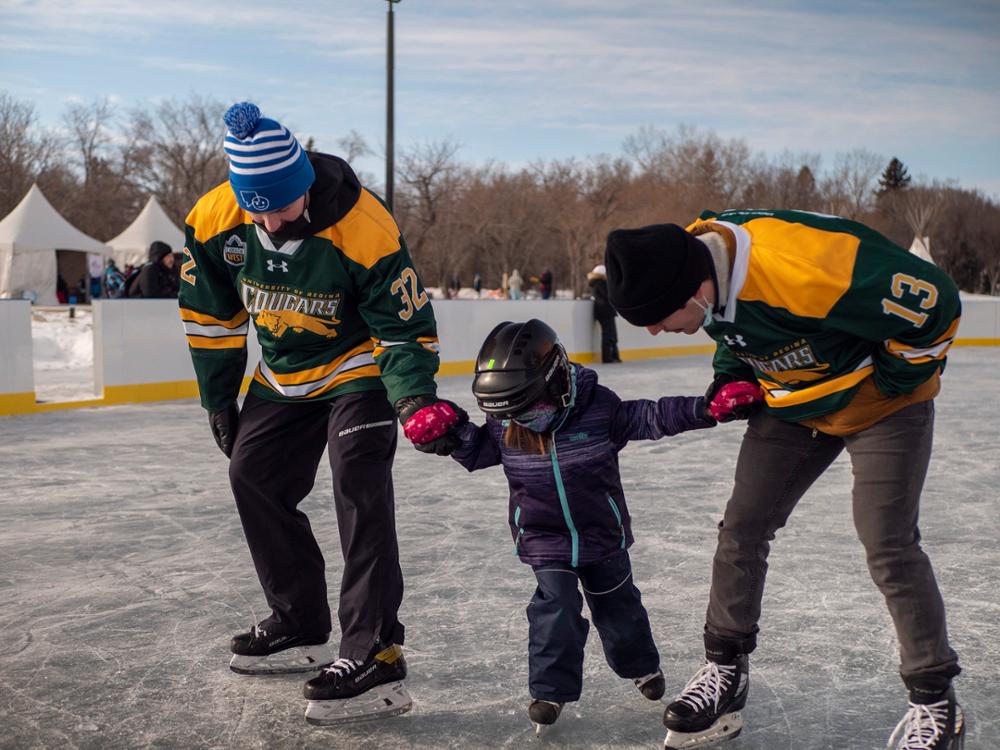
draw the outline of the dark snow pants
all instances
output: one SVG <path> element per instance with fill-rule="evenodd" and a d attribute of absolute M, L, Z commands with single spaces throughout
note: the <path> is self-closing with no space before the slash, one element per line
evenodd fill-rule
<path fill-rule="evenodd" d="M 855 529 L 865 550 L 870 575 L 884 597 L 895 627 L 900 649 L 901 673 L 905 681 L 925 675 L 956 676 L 959 672 L 957 654 L 949 647 L 943 602 L 929 559 L 920 546 L 918 523 L 919 500 L 931 454 L 935 403 L 929 401 L 908 406 L 859 433 L 843 437 L 831 436 L 760 413 L 750 419 L 738 459 L 734 489 L 720 524 L 706 624 L 706 648 L 747 652 L 754 650 L 770 545 L 803 494 L 845 448 L 850 456 L 854 475 L 853 514 Z"/>
<path fill-rule="evenodd" d="M 577 701 L 581 695 L 584 648 L 589 629 L 589 622 L 581 616 L 582 600 L 578 584 L 582 587 L 608 663 L 619 677 L 633 679 L 647 675 L 659 669 L 659 655 L 654 643 L 646 610 L 642 604 L 640 592 L 633 583 L 628 551 L 623 550 L 600 562 L 576 568 L 566 564 L 554 563 L 532 566 L 537 580 L 537 588 L 527 609 L 529 628 L 529 690 L 532 698 L 558 702 Z"/>
<path fill-rule="evenodd" d="M 271 613 L 261 625 L 275 632 L 318 634 L 331 632 L 331 618 L 327 595 L 324 560 L 307 517 L 297 506 L 311 492 L 323 451 L 328 448 L 341 547 L 344 562 L 338 613 L 341 630 L 340 657 L 366 659 L 375 642 L 403 644 L 404 628 L 396 619 L 403 591 L 394 516 L 394 499 L 391 471 L 397 440 L 397 418 L 383 391 L 344 394 L 331 400 L 301 403 L 277 403 L 248 394 L 241 410 L 239 431 L 230 463 L 230 480 L 250 552 Z"/>
<path fill-rule="evenodd" d="M 616 321 L 614 316 L 606 318 L 598 318 L 597 321 L 599 325 L 601 333 L 601 343 L 602 363 L 607 363 L 620 361 L 618 349 L 618 341 Z"/>

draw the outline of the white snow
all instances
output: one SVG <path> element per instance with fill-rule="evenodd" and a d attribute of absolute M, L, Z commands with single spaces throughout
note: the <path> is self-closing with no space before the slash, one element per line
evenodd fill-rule
<path fill-rule="evenodd" d="M 402 565 L 407 587 L 400 618 L 406 626 L 412 712 L 383 721 L 326 729 L 306 725 L 300 677 L 250 678 L 228 671 L 228 637 L 264 617 L 265 609 L 228 485 L 226 461 L 211 439 L 204 411 L 193 400 L 0 418 L 0 721 L 2 747 L 137 748 L 307 748 L 459 750 L 526 747 L 634 749 L 662 747 L 661 706 L 651 704 L 606 665 L 595 632 L 588 643 L 583 694 L 545 738 L 536 739 L 525 713 L 528 700 L 525 608 L 535 585 L 530 570 L 514 557 L 506 522 L 506 484 L 500 469 L 469 474 L 449 459 L 423 455 L 401 442 L 394 469 Z M 893 630 L 880 595 L 870 581 L 850 517 L 851 466 L 842 456 L 808 494 L 773 544 L 759 648 L 752 658 L 750 696 L 742 736 L 725 746 L 731 750 L 861 750 L 881 747 L 905 709 Z M 948 607 L 950 635 L 965 670 L 955 683 L 969 720 L 968 750 L 1000 747 L 995 668 L 1000 659 L 1000 522 L 998 518 L 1000 395 L 996 386 L 1000 352 L 997 348 L 955 348 L 937 402 L 936 446 L 923 496 L 921 529 Z M 670 693 L 678 691 L 701 662 L 701 635 L 718 520 L 728 496 L 743 426 L 735 423 L 655 442 L 633 443 L 620 458 L 637 541 L 632 551 L 636 579 L 651 619 Z M 602 381 L 626 397 L 702 392 L 709 376 L 707 356 L 598 366 Z M 322 462 L 313 493 L 302 504 L 325 553 L 333 605 L 342 569 L 327 466 Z M 469 377 L 442 378 L 440 391 L 474 413 Z"/>
<path fill-rule="evenodd" d="M 64 401 L 88 399 L 95 396 L 93 361 L 94 352 L 93 333 L 93 318 L 91 309 L 76 307 L 72 319 L 68 307 L 32 308 L 32 345 L 36 396 L 39 401 Z"/>
<path fill-rule="evenodd" d="M 32 309 L 32 337 L 34 366 L 36 371 L 69 370 L 82 370 L 93 367 L 93 335 L 92 314 L 89 309 L 75 308 L 75 317 L 71 318 L 68 307 L 59 309 L 55 308 Z"/>

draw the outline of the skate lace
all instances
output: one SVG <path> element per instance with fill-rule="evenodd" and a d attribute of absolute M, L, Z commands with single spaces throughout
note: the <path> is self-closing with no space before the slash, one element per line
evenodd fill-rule
<path fill-rule="evenodd" d="M 678 700 L 699 710 L 711 704 L 717 710 L 722 695 L 736 675 L 736 665 L 722 665 L 711 661 L 707 661 L 685 686 Z"/>
<path fill-rule="evenodd" d="M 330 673 L 336 676 L 345 676 L 357 670 L 364 662 L 345 658 L 339 658 L 323 670 L 324 673 Z"/>
<path fill-rule="evenodd" d="M 894 750 L 927 750 L 933 747 L 934 743 L 940 738 L 947 724 L 948 716 L 949 700 L 945 700 L 932 704 L 925 705 L 910 703 L 910 709 L 896 727 L 890 739 L 889 744 Z"/>

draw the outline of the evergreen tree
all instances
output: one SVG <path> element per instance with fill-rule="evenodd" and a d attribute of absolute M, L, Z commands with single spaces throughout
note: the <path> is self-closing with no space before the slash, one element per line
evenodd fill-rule
<path fill-rule="evenodd" d="M 882 174 L 879 180 L 879 196 L 893 191 L 905 189 L 911 183 L 911 178 L 905 165 L 897 158 L 893 157 L 888 164 Z"/>

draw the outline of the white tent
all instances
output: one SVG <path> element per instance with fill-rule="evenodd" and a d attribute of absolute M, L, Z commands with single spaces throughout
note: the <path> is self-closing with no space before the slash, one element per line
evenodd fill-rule
<path fill-rule="evenodd" d="M 184 246 L 184 235 L 170 220 L 154 197 L 150 197 L 148 202 L 130 226 L 117 236 L 106 243 L 112 248 L 117 265 L 122 269 L 128 264 L 137 266 L 146 261 L 149 247 L 153 241 L 162 241 L 169 245 L 173 252 L 180 252 Z"/>
<path fill-rule="evenodd" d="M 37 186 L 33 185 L 22 201 L 0 223 L 0 298 L 20 298 L 31 293 L 39 304 L 56 304 L 57 250 L 68 250 L 110 255 L 110 247 L 75 228 L 53 208 Z"/>
<path fill-rule="evenodd" d="M 929 251 L 930 243 L 930 239 L 928 236 L 920 237 L 915 235 L 909 251 L 922 259 L 932 263 L 935 263 Z"/>

